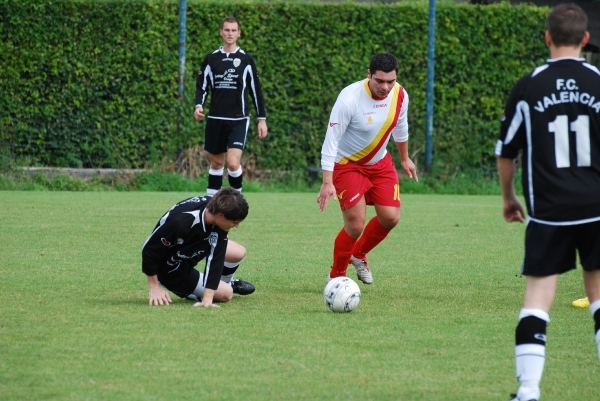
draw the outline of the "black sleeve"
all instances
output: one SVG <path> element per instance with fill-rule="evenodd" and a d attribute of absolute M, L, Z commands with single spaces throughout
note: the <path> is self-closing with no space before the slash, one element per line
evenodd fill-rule
<path fill-rule="evenodd" d="M 518 155 L 519 150 L 525 146 L 525 125 L 528 120 L 529 110 L 529 106 L 524 99 L 524 94 L 530 75 L 527 75 L 519 80 L 513 88 L 510 94 L 505 107 L 501 122 L 501 126 L 500 135 L 496 145 L 495 152 L 496 156 L 512 159 L 515 159 Z"/>
<path fill-rule="evenodd" d="M 262 89 L 257 69 L 253 58 L 250 56 L 250 64 L 252 73 L 249 77 L 251 82 L 247 82 L 247 87 L 250 88 L 251 93 L 251 97 L 256 109 L 258 119 L 266 119 L 266 111 Z"/>
<path fill-rule="evenodd" d="M 199 72 L 196 78 L 196 85 L 195 106 L 202 105 L 204 109 L 204 107 L 209 91 L 211 85 L 210 74 L 210 66 L 208 62 L 209 58 L 206 56 L 202 64 Z"/>
<path fill-rule="evenodd" d="M 228 241 L 227 234 L 223 231 L 219 236 L 217 243 L 214 249 L 213 254 L 206 258 L 206 265 L 204 273 L 204 287 L 215 290 L 217 289 L 224 269 L 225 254 Z"/>

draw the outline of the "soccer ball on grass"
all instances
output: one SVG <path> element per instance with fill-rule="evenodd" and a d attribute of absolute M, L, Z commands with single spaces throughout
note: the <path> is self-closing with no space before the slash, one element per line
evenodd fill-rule
<path fill-rule="evenodd" d="M 324 300 L 326 305 L 334 312 L 349 312 L 355 309 L 358 305 L 360 301 L 360 296 L 361 294 L 359 286 L 351 279 L 347 277 L 336 277 L 329 281 L 324 290 Z"/>

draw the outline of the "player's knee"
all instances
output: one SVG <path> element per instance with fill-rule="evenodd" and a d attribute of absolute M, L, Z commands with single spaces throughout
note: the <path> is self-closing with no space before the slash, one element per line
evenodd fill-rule
<path fill-rule="evenodd" d="M 241 261 L 245 258 L 246 254 L 246 250 L 243 246 L 239 246 L 232 254 L 233 255 L 226 255 L 226 261 L 232 263 L 241 263 Z"/>
<path fill-rule="evenodd" d="M 233 263 L 239 263 L 245 258 L 246 254 L 246 248 L 243 246 L 230 240 L 230 241 L 227 247 L 225 258 L 226 262 Z"/>
<path fill-rule="evenodd" d="M 361 224 L 351 224 L 345 226 L 345 230 L 349 236 L 356 239 L 360 237 L 363 231 L 363 225 Z"/>
<path fill-rule="evenodd" d="M 224 163 L 220 161 L 215 161 L 211 160 L 210 163 L 210 169 L 215 170 L 223 170 L 224 168 Z"/>
<path fill-rule="evenodd" d="M 398 215 L 397 215 L 390 218 L 387 223 L 388 225 L 389 226 L 385 228 L 393 228 L 398 224 L 400 220 L 400 216 Z"/>
<path fill-rule="evenodd" d="M 236 160 L 228 160 L 227 163 L 227 167 L 229 172 L 237 172 L 240 170 L 241 166 L 241 165 L 240 161 Z"/>
<path fill-rule="evenodd" d="M 379 217 L 379 221 L 380 225 L 386 229 L 392 230 L 399 222 L 401 217 L 397 216 L 387 216 L 383 218 Z"/>
<path fill-rule="evenodd" d="M 240 246 L 239 255 L 239 262 L 240 262 L 245 258 L 246 254 L 246 248 L 242 246 Z"/>

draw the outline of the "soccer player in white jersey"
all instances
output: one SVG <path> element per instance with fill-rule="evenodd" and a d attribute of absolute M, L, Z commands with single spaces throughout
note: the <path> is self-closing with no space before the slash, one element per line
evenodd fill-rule
<path fill-rule="evenodd" d="M 595 322 L 595 337 L 600 353 L 600 71 L 580 58 L 581 50 L 589 40 L 587 29 L 587 16 L 579 6 L 572 4 L 560 4 L 549 14 L 545 42 L 550 50 L 551 58 L 516 83 L 508 99 L 502 120 L 500 137 L 495 149 L 503 197 L 503 215 L 507 222 L 524 222 L 526 212 L 514 192 L 515 159 L 522 150 L 523 162 L 522 184 L 527 207 L 527 222 L 522 273 L 527 277 L 524 305 L 520 312 L 515 337 L 516 372 L 519 385 L 517 393 L 511 396 L 513 401 L 538 401 L 540 396 L 540 383 L 545 363 L 546 333 L 550 310 L 555 298 L 558 276 L 576 268 L 576 254 L 579 254 L 585 288 L 590 303 L 589 308 Z"/>
<path fill-rule="evenodd" d="M 333 262 L 328 278 L 345 276 L 349 262 L 354 265 L 359 280 L 366 284 L 371 284 L 373 280 L 367 257 L 368 252 L 378 245 L 398 223 L 400 218 L 400 191 L 397 171 L 390 154 L 385 150 L 391 136 L 394 140 L 400 153 L 402 167 L 408 177 L 418 181 L 416 169 L 408 154 L 408 129 L 407 114 L 409 99 L 406 90 L 396 82 L 399 65 L 395 57 L 389 53 L 379 53 L 372 57 L 366 79 L 353 83 L 342 90 L 333 106 L 322 150 L 323 181 L 317 199 L 321 211 L 325 210 L 331 197 L 336 196 L 343 214 L 344 225 L 334 241 Z M 376 214 L 365 227 L 366 205 L 374 205 Z"/>

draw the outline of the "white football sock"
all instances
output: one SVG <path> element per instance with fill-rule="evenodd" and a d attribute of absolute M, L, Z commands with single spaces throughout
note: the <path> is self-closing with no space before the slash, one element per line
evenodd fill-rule
<path fill-rule="evenodd" d="M 597 300 L 590 304 L 589 310 L 593 318 L 595 315 L 600 308 L 600 300 Z M 598 353 L 600 359 L 600 330 L 598 330 L 595 334 L 595 338 L 597 345 Z"/>

